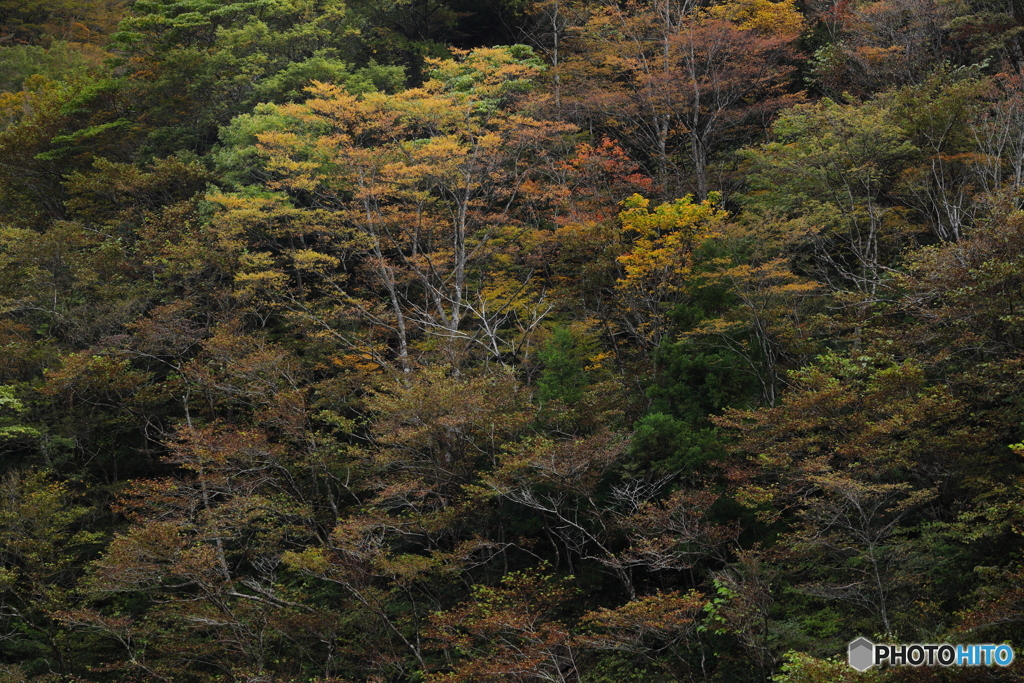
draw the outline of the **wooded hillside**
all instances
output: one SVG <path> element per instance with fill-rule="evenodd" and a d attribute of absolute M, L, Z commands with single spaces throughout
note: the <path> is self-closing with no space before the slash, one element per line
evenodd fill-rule
<path fill-rule="evenodd" d="M 898 667 L 859 674 L 846 664 L 847 642 L 1024 644 L 1024 8 L 982 0 L 101 0 L 0 0 L 0 683 L 446 683 L 889 682 L 1024 680 L 1024 667 Z"/>

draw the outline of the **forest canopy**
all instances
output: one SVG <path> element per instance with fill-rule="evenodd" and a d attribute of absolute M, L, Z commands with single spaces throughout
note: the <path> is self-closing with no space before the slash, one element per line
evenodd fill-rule
<path fill-rule="evenodd" d="M 1024 16 L 1014 4 L 920 0 L 627 0 L 103 0 L 0 0 L 0 683 L 91 683 L 710 682 L 800 683 L 1024 680 L 1021 667 L 892 667 L 859 673 L 846 664 L 847 644 L 862 636 L 879 643 L 1024 643 Z"/>

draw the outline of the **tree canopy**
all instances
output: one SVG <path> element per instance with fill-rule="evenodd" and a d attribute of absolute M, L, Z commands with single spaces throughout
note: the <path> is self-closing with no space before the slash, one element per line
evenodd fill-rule
<path fill-rule="evenodd" d="M 1019 8 L 982 2 L 727 0 L 600 3 L 596 0 L 134 0 L 0 0 L 0 681 L 19 683 L 173 683 L 758 682 L 795 683 L 1024 680 L 1023 667 L 890 667 L 859 674 L 843 660 L 857 637 L 888 643 L 1019 643 L 1024 632 L 1024 400 L 1024 95 Z"/>

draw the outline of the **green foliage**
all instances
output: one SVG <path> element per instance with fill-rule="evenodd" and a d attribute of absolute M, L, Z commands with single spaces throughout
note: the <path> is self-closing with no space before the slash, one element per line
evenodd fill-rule
<path fill-rule="evenodd" d="M 905 242 L 907 233 L 911 231 L 890 193 L 897 180 L 919 151 L 883 101 L 843 105 L 826 98 L 815 104 L 799 105 L 781 115 L 772 127 L 773 140 L 744 153 L 755 165 L 746 202 L 782 214 L 800 225 L 815 252 L 820 278 L 836 288 L 868 292 L 876 292 L 887 266 Z"/>
<path fill-rule="evenodd" d="M 291 120 L 279 112 L 275 106 L 270 104 L 259 104 L 249 113 L 237 116 L 220 129 L 219 135 L 222 145 L 219 149 L 210 154 L 210 158 L 215 165 L 224 184 L 231 189 L 238 189 L 242 186 L 254 184 L 267 179 L 263 161 L 256 146 L 258 135 L 273 131 L 285 131 L 291 124 Z"/>
<path fill-rule="evenodd" d="M 39 157 L 49 149 L 50 139 L 59 134 L 66 122 L 62 109 L 77 93 L 77 89 L 36 75 L 27 79 L 22 90 L 17 93 L 0 93 L 0 178 L 3 182 L 0 192 L 0 204 L 10 217 L 10 225 L 37 225 L 45 218 L 53 218 L 60 215 L 62 194 L 59 187 L 58 165 Z"/>
<path fill-rule="evenodd" d="M 826 659 L 819 659 L 806 654 L 791 651 L 786 653 L 787 661 L 780 668 L 779 673 L 772 677 L 773 683 L 840 683 L 885 680 L 877 668 L 861 673 L 851 668 L 848 663 L 840 658 Z"/>
<path fill-rule="evenodd" d="M 75 497 L 67 485 L 53 480 L 47 473 L 31 471 L 5 473 L 0 481 L 0 549 L 0 627 L 5 635 L 0 653 L 5 658 L 16 656 L 37 672 L 54 671 L 68 672 L 73 666 L 71 642 L 62 626 L 53 616 L 58 610 L 65 609 L 73 603 L 75 586 L 83 571 L 83 562 L 104 535 L 87 529 L 84 520 L 92 511 L 89 507 L 76 504 Z"/>
<path fill-rule="evenodd" d="M 569 328 L 558 326 L 538 352 L 537 358 L 544 366 L 537 380 L 537 398 L 542 404 L 551 400 L 558 400 L 570 405 L 578 403 L 582 398 L 585 387 L 591 382 L 587 369 L 597 351 L 596 340 L 584 333 L 574 332 Z"/>
<path fill-rule="evenodd" d="M 431 80 L 437 82 L 443 92 L 463 93 L 467 99 L 474 101 L 474 106 L 484 111 L 500 107 L 508 107 L 517 96 L 527 93 L 536 87 L 536 78 L 544 69 L 544 64 L 529 46 L 518 44 L 485 49 L 479 49 L 466 53 L 462 60 L 437 60 L 429 63 L 434 67 L 429 73 Z"/>
<path fill-rule="evenodd" d="M 652 672 L 645 667 L 635 662 L 627 655 L 616 653 L 608 653 L 603 655 L 594 663 L 587 667 L 580 679 L 581 683 L 661 683 L 671 680 L 667 675 L 660 672 Z"/>
<path fill-rule="evenodd" d="M 902 169 L 902 165 L 917 151 L 885 106 L 879 103 L 842 105 L 826 98 L 815 104 L 799 105 L 781 115 L 772 128 L 774 140 L 748 153 L 756 165 L 752 196 L 758 201 L 790 213 L 807 204 L 832 203 L 846 212 L 861 211 L 860 206 L 866 202 L 877 202 Z"/>
<path fill-rule="evenodd" d="M 358 19 L 341 0 L 291 0 L 279 3 L 270 0 L 169 2 L 157 1 L 135 3 L 113 39 L 120 52 L 129 57 L 136 74 L 123 96 L 140 99 L 150 111 L 143 123 L 148 137 L 147 152 L 162 156 L 179 150 L 207 151 L 216 137 L 217 128 L 260 102 L 300 101 L 306 97 L 305 88 L 316 80 L 338 82 L 357 92 L 394 87 L 403 79 L 401 67 L 376 65 L 362 52 Z"/>
<path fill-rule="evenodd" d="M 695 424 L 701 422 L 709 415 L 731 406 L 739 406 L 749 401 L 753 388 L 752 379 L 742 369 L 742 360 L 729 350 L 706 348 L 690 340 L 676 342 L 665 342 L 656 350 L 654 358 L 658 372 L 656 379 L 647 392 L 652 401 L 652 410 L 677 416 Z"/>
<path fill-rule="evenodd" d="M 700 472 L 708 461 L 719 459 L 726 454 L 717 431 L 711 427 L 695 428 L 694 423 L 657 412 L 642 417 L 634 426 L 634 433 L 630 446 L 630 454 L 637 463 L 652 463 L 658 471 L 686 474 Z"/>
<path fill-rule="evenodd" d="M 16 397 L 14 386 L 5 385 L 0 387 L 0 427 L 0 440 L 7 442 L 25 439 L 32 439 L 40 437 L 40 432 L 36 429 L 27 425 L 19 424 L 20 416 L 26 412 L 26 408 L 21 400 Z"/>
<path fill-rule="evenodd" d="M 54 81 L 66 80 L 73 81 L 96 75 L 100 70 L 98 62 L 105 54 L 97 50 L 93 51 L 64 41 L 55 41 L 47 49 L 37 45 L 17 45 L 0 47 L 0 91 L 13 92 L 21 91 L 27 78 L 38 75 Z"/>
<path fill-rule="evenodd" d="M 327 59 L 319 55 L 315 55 L 303 61 L 292 63 L 279 72 L 261 82 L 256 88 L 256 96 L 263 102 L 291 102 L 300 101 L 305 98 L 304 88 L 316 81 L 334 83 L 340 85 L 349 92 L 356 95 L 371 92 L 379 91 L 392 93 L 404 86 L 405 79 L 404 68 L 400 66 L 384 66 L 373 63 L 353 71 L 349 65 Z"/>

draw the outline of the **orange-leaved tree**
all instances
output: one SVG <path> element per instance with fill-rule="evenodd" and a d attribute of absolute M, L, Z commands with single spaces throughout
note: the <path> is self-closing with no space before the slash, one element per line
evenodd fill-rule
<path fill-rule="evenodd" d="M 258 145 L 270 175 L 269 189 L 286 193 L 297 206 L 320 215 L 319 223 L 283 249 L 269 245 L 255 271 L 285 267 L 294 286 L 297 272 L 306 271 L 304 290 L 268 279 L 277 301 L 308 324 L 384 365 L 392 354 L 401 370 L 409 370 L 417 339 L 444 350 L 453 364 L 473 348 L 499 358 L 516 351 L 518 342 L 535 327 L 547 310 L 531 280 L 532 273 L 509 254 L 530 225 L 522 217 L 536 214 L 528 205 L 544 198 L 533 178 L 562 153 L 571 126 L 533 119 L 515 111 L 515 102 L 541 68 L 539 62 L 525 46 L 473 50 L 458 60 L 435 61 L 432 78 L 421 87 L 394 95 L 375 93 L 353 96 L 332 85 L 318 84 L 306 103 L 278 108 L 296 122 L 290 130 L 260 133 Z M 376 330 L 389 348 L 353 343 L 360 332 L 343 332 L 345 319 Z"/>
<path fill-rule="evenodd" d="M 732 142 L 744 139 L 777 110 L 799 100 L 801 96 L 784 91 L 796 57 L 793 45 L 803 23 L 792 2 L 759 2 L 734 1 L 705 11 L 692 2 L 628 3 L 595 11 L 588 23 L 573 34 L 560 76 L 559 112 L 567 112 L 581 122 L 613 134 L 637 154 L 646 156 L 652 174 L 667 192 L 684 186 L 695 191 L 699 199 L 705 199 L 713 186 L 709 164 L 714 154 Z"/>

